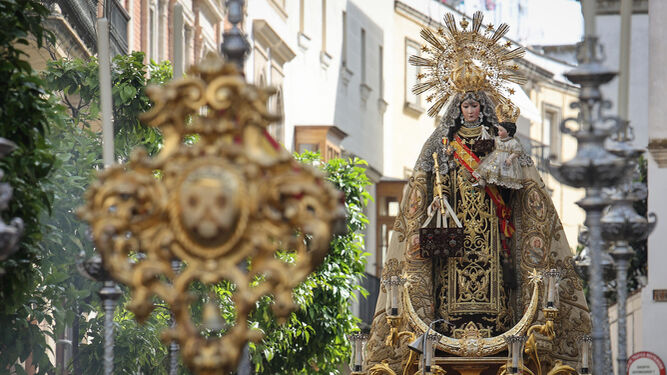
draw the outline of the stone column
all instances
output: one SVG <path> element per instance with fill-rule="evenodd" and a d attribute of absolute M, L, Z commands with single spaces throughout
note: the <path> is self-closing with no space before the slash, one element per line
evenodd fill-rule
<path fill-rule="evenodd" d="M 158 0 L 158 37 L 157 41 L 158 45 L 158 60 L 160 61 L 164 60 L 168 58 L 167 54 L 168 48 L 167 44 L 168 10 L 168 0 Z"/>

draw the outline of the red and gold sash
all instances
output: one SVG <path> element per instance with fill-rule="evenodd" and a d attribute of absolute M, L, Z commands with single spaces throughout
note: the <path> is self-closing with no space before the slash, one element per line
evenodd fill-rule
<path fill-rule="evenodd" d="M 496 186 L 491 186 L 487 185 L 484 189 L 496 206 L 496 214 L 500 221 L 502 231 L 507 238 L 510 238 L 513 234 L 515 230 L 514 225 L 510 222 L 511 214 L 511 210 L 505 203 Z M 464 144 L 457 134 L 451 145 L 454 149 L 454 156 L 457 161 L 472 174 L 479 164 L 480 160 L 478 156 Z M 443 143 L 446 147 L 448 141 L 447 138 L 443 138 Z"/>

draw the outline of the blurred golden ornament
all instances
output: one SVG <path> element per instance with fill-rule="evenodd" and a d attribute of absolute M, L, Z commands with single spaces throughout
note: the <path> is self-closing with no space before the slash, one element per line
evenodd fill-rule
<path fill-rule="evenodd" d="M 155 106 L 141 118 L 150 126 L 161 128 L 165 145 L 157 156 L 150 158 L 143 149 L 135 150 L 127 164 L 111 166 L 103 171 L 85 194 L 85 204 L 79 211 L 80 216 L 90 224 L 97 248 L 103 258 L 105 266 L 114 279 L 129 286 L 133 296 L 128 306 L 140 322 L 147 319 L 155 307 L 154 301 L 161 298 L 169 307 L 176 325 L 163 331 L 162 338 L 165 343 L 177 341 L 185 364 L 196 374 L 229 373 L 235 369 L 246 341 L 259 342 L 263 333 L 249 327 L 248 317 L 262 296 L 273 295 L 272 311 L 279 320 L 284 320 L 296 307 L 292 299 L 292 289 L 320 264 L 327 253 L 332 235 L 345 229 L 343 197 L 316 168 L 299 163 L 267 134 L 267 126 L 281 117 L 268 112 L 267 101 L 276 91 L 248 84 L 233 64 L 225 64 L 219 56 L 210 53 L 184 78 L 174 80 L 162 87 L 151 87 L 147 91 Z M 223 282 L 232 283 L 235 319 L 232 325 L 223 322 L 218 304 L 205 303 L 202 325 L 196 325 L 191 316 L 191 285 L 214 285 Z M 291 263 L 276 258 L 277 251 L 293 251 L 295 260 Z M 220 331 L 221 337 L 203 337 L 202 330 Z M 171 269 L 173 259 L 183 261 L 182 271 Z M 186 144 L 185 137 L 198 135 L 196 143 Z"/>

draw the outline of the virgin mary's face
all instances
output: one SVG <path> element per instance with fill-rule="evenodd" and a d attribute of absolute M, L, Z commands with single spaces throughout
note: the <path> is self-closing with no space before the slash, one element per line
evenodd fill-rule
<path fill-rule="evenodd" d="M 478 120 L 480 111 L 480 103 L 476 101 L 471 99 L 466 99 L 461 105 L 461 111 L 466 122 L 474 122 Z"/>

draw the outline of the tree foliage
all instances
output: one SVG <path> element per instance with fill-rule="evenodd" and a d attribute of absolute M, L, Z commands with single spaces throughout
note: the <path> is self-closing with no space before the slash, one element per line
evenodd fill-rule
<path fill-rule="evenodd" d="M 137 146 L 143 146 L 151 154 L 157 152 L 161 143 L 160 133 L 154 128 L 143 126 L 137 116 L 151 107 L 150 101 L 145 92 L 146 85 L 163 83 L 171 78 L 171 67 L 168 62 L 157 64 L 151 61 L 148 65 L 143 63 L 144 53 L 134 52 L 129 55 L 118 55 L 112 59 L 112 90 L 114 131 L 116 154 L 122 161 L 128 157 L 131 150 Z M 85 129 L 99 129 L 100 104 L 99 99 L 99 67 L 96 58 L 84 59 L 63 59 L 49 62 L 44 77 L 50 89 L 57 92 L 62 102 L 72 116 L 72 126 Z"/>
<path fill-rule="evenodd" d="M 57 156 L 57 163 L 49 186 L 55 196 L 53 213 L 47 221 L 50 235 L 44 241 L 46 256 L 44 267 L 53 277 L 44 281 L 43 298 L 51 303 L 57 335 L 66 327 L 73 327 L 74 340 L 77 349 L 70 367 L 75 373 L 93 374 L 102 372 L 102 357 L 103 334 L 102 329 L 103 311 L 95 294 L 100 285 L 82 276 L 77 269 L 77 263 L 92 255 L 94 247 L 87 233 L 87 226 L 76 217 L 75 210 L 83 204 L 83 195 L 94 178 L 96 170 L 102 167 L 101 145 L 99 129 L 99 76 L 97 59 L 60 60 L 49 62 L 43 76 L 50 89 L 57 93 L 71 116 L 62 126 L 54 126 L 49 135 Z M 153 154 L 160 148 L 161 136 L 156 129 L 143 126 L 138 119 L 138 115 L 150 109 L 150 102 L 145 92 L 146 85 L 163 83 L 172 77 L 169 63 L 144 65 L 144 53 L 135 52 L 130 55 L 118 55 L 112 59 L 112 92 L 114 119 L 115 152 L 119 160 L 126 159 L 133 147 L 142 146 Z M 116 354 L 115 373 L 128 374 L 142 370 L 147 373 L 160 373 L 153 370 L 167 357 L 167 349 L 157 340 L 159 328 L 167 325 L 167 316 L 158 314 L 145 325 L 138 325 L 124 308 L 124 299 L 115 318 L 118 328 L 115 347 Z"/>
<path fill-rule="evenodd" d="M 350 355 L 350 346 L 347 336 L 358 328 L 359 319 L 352 314 L 351 305 L 358 292 L 365 297 L 368 293 L 358 284 L 365 270 L 365 258 L 363 232 L 368 222 L 363 210 L 371 197 L 365 188 L 371 183 L 365 172 L 366 161 L 358 159 L 334 159 L 325 164 L 321 162 L 318 155 L 307 152 L 296 157 L 304 163 L 315 163 L 328 175 L 328 180 L 346 195 L 345 204 L 348 213 L 347 222 L 348 234 L 334 237 L 328 255 L 321 266 L 294 290 L 294 297 L 300 309 L 290 315 L 285 324 L 281 325 L 270 314 L 270 299 L 266 298 L 259 303 L 251 321 L 267 335 L 260 344 L 251 346 L 252 359 L 258 374 L 336 374 Z"/>
<path fill-rule="evenodd" d="M 98 65 L 95 59 L 60 60 L 49 62 L 43 76 L 45 87 L 55 94 L 48 100 L 62 103 L 60 110 L 55 110 L 45 133 L 55 157 L 52 162 L 53 170 L 43 187 L 53 198 L 53 208 L 50 215 L 42 220 L 43 228 L 47 234 L 40 241 L 40 274 L 28 303 L 20 307 L 23 315 L 32 319 L 17 320 L 17 325 L 4 327 L 8 332 L 0 338 L 0 345 L 9 347 L 13 344 L 22 351 L 1 351 L 0 364 L 12 364 L 24 359 L 30 353 L 40 358 L 38 373 L 50 373 L 54 367 L 45 356 L 49 350 L 44 341 L 46 335 L 55 340 L 69 327 L 73 335 L 73 361 L 67 365 L 74 374 L 101 374 L 102 326 L 103 313 L 96 295 L 100 285 L 84 277 L 77 271 L 77 263 L 92 255 L 94 249 L 85 224 L 76 217 L 75 210 L 83 203 L 82 197 L 102 163 L 101 157 Z M 140 125 L 138 115 L 150 108 L 150 102 L 145 92 L 146 85 L 153 83 L 163 83 L 172 76 L 169 63 L 144 65 L 144 53 L 134 53 L 127 56 L 116 56 L 112 63 L 112 91 L 114 103 L 114 128 L 116 135 L 116 153 L 122 161 L 137 144 L 143 146 L 152 154 L 160 148 L 161 136 L 157 130 Z M 119 327 L 116 346 L 116 373 L 135 373 L 139 368 L 146 373 L 160 373 L 153 371 L 167 356 L 167 351 L 162 344 L 155 345 L 160 327 L 166 325 L 167 319 L 164 315 L 157 315 L 145 325 L 138 325 L 122 307 L 115 318 Z M 31 322 L 43 323 L 39 327 Z"/>
<path fill-rule="evenodd" d="M 53 42 L 53 35 L 43 28 L 43 23 L 49 12 L 38 0 L 0 0 L 0 96 L 0 136 L 13 141 L 18 147 L 11 155 L 0 160 L 0 167 L 4 172 L 4 182 L 8 182 L 15 190 L 7 210 L 2 213 L 4 221 L 14 217 L 23 218 L 25 229 L 18 251 L 0 264 L 0 338 L 0 366 L 14 363 L 18 360 L 25 361 L 32 352 L 32 362 L 40 365 L 48 363 L 46 340 L 36 322 L 47 321 L 51 318 L 42 312 L 31 311 L 30 306 L 34 301 L 32 295 L 43 274 L 37 266 L 42 256 L 39 242 L 44 234 L 40 216 L 51 208 L 51 198 L 44 183 L 52 168 L 54 157 L 45 136 L 50 122 L 57 118 L 57 107 L 43 88 L 43 82 L 30 65 L 23 49 L 34 43 L 39 49 L 46 43 Z"/>

